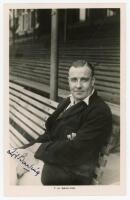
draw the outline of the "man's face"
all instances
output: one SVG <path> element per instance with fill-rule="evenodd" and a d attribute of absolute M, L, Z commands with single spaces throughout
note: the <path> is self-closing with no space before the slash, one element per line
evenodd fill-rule
<path fill-rule="evenodd" d="M 73 96 L 76 103 L 82 100 L 91 94 L 94 84 L 95 80 L 93 76 L 92 78 L 92 73 L 90 68 L 86 66 L 81 67 L 77 67 L 77 68 L 72 66 L 69 71 L 69 85 L 71 93 Z"/>

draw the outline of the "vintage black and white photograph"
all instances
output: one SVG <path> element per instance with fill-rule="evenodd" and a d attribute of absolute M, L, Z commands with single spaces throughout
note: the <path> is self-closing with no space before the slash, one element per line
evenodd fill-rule
<path fill-rule="evenodd" d="M 9 182 L 10 186 L 46 186 L 52 186 L 55 190 L 66 189 L 74 189 L 79 186 L 114 186 L 116 187 L 122 185 L 121 173 L 122 169 L 120 165 L 121 153 L 120 111 L 121 79 L 120 73 L 121 65 L 120 61 L 121 57 L 121 16 L 123 11 L 120 5 L 114 7 L 105 5 L 98 7 L 94 6 L 87 7 L 51 7 L 47 8 L 41 7 L 31 7 L 9 8 L 8 16 L 9 46 L 9 114 L 9 144 L 5 154 L 9 163 Z"/>

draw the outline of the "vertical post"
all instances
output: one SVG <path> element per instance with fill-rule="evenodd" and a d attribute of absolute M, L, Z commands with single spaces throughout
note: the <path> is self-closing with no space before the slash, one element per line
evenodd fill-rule
<path fill-rule="evenodd" d="M 36 19 L 35 20 L 36 12 L 34 8 L 32 16 L 33 29 L 33 40 L 35 40 L 35 31 Z"/>
<path fill-rule="evenodd" d="M 80 22 L 84 22 L 86 19 L 86 9 L 80 9 L 79 12 L 79 18 Z"/>
<path fill-rule="evenodd" d="M 64 18 L 64 44 L 66 42 L 67 38 L 67 9 L 65 9 Z"/>
<path fill-rule="evenodd" d="M 12 31 L 13 37 L 13 45 L 15 45 L 15 25 L 16 27 L 15 22 L 15 10 L 13 8 L 13 27 Z"/>
<path fill-rule="evenodd" d="M 52 9 L 52 13 L 51 28 L 51 58 L 50 75 L 50 99 L 51 99 L 55 101 L 57 100 L 58 94 L 58 10 L 56 9 Z"/>

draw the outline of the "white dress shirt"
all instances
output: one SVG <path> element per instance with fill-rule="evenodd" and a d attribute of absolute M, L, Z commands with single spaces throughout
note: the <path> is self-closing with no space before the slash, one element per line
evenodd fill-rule
<path fill-rule="evenodd" d="M 74 100 L 74 96 L 73 98 L 72 94 L 69 95 L 70 99 L 70 103 L 66 109 L 66 110 L 75 104 Z M 86 97 L 83 101 L 88 105 L 89 105 L 89 100 L 93 93 L 94 93 L 94 89 L 93 89 L 90 95 Z"/>

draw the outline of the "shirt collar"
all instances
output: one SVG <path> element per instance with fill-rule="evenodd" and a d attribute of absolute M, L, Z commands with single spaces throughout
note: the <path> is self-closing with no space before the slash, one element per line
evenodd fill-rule
<path fill-rule="evenodd" d="M 89 104 L 89 100 L 90 98 L 93 94 L 95 90 L 93 89 L 90 95 L 86 97 L 83 101 L 87 104 L 88 107 Z M 72 95 L 72 94 L 69 95 L 70 99 L 70 102 L 71 106 L 74 105 L 74 99 Z"/>

